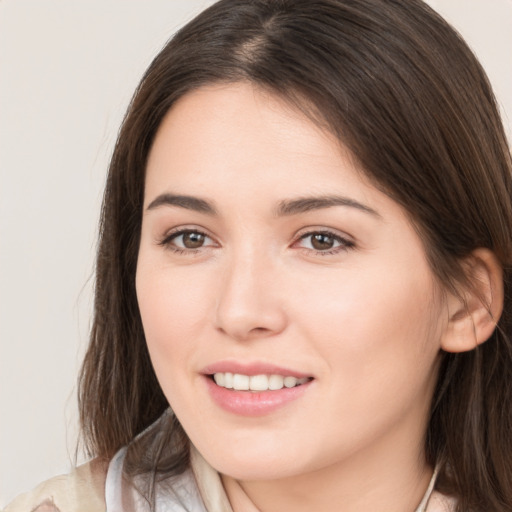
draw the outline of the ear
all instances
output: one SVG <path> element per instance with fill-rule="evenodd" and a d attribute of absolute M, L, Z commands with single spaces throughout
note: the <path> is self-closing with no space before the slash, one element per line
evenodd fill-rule
<path fill-rule="evenodd" d="M 483 343 L 491 336 L 495 329 L 502 312 L 504 297 L 503 274 L 502 267 L 493 252 L 487 249 L 480 248 L 474 251 L 463 263 L 469 283 L 469 287 L 462 290 L 459 296 L 452 295 L 448 296 L 448 307 L 449 321 L 441 339 L 441 348 L 448 352 L 462 352 L 471 350 Z"/>

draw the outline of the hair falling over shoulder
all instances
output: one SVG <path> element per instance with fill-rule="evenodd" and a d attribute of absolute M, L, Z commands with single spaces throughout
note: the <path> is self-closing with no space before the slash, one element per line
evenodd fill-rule
<path fill-rule="evenodd" d="M 503 312 L 489 341 L 466 353 L 443 353 L 425 441 L 428 463 L 440 466 L 438 490 L 458 497 L 458 511 L 512 511 L 512 208 L 511 155 L 493 93 L 482 67 L 457 32 L 420 0 L 221 0 L 204 11 L 176 34 L 153 61 L 137 89 L 124 120 L 112 158 L 103 203 L 97 259 L 94 320 L 89 346 L 81 371 L 79 391 L 81 421 L 85 446 L 91 455 L 109 458 L 123 445 L 130 445 L 127 461 L 129 473 L 178 474 L 188 465 L 188 439 L 173 415 L 165 416 L 157 442 L 144 431 L 169 407 L 157 381 L 146 346 L 136 298 L 135 277 L 141 225 L 145 167 L 152 142 L 165 114 L 181 96 L 205 84 L 247 81 L 280 96 L 339 138 L 355 157 L 372 183 L 404 207 L 422 237 L 430 265 L 441 284 L 451 290 L 472 285 L 461 262 L 476 248 L 487 248 L 495 254 L 503 269 L 505 295 Z"/>

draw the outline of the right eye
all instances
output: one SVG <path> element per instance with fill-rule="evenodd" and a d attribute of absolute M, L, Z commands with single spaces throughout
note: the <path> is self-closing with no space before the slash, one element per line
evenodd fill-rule
<path fill-rule="evenodd" d="M 215 244 L 211 238 L 201 231 L 189 229 L 180 229 L 182 230 L 175 231 L 167 236 L 160 244 L 170 249 L 180 253 L 189 252 L 194 252 L 204 247 L 214 246 Z"/>

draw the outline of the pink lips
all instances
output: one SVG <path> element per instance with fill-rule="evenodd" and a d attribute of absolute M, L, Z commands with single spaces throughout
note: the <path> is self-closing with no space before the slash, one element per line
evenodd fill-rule
<path fill-rule="evenodd" d="M 214 382 L 211 376 L 216 373 L 237 373 L 251 376 L 264 374 L 269 375 L 275 374 L 285 376 L 292 376 L 298 378 L 311 377 L 309 375 L 289 369 L 273 365 L 257 363 L 247 364 L 226 361 L 222 361 L 205 367 L 202 372 L 209 393 L 215 403 L 224 410 L 238 415 L 255 417 L 272 413 L 304 395 L 311 386 L 312 381 L 292 388 L 283 388 L 279 390 L 254 392 L 250 391 L 237 391 L 219 386 Z"/>

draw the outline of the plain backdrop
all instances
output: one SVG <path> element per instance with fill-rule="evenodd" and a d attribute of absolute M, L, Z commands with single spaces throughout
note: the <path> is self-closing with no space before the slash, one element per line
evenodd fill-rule
<path fill-rule="evenodd" d="M 77 436 L 76 376 L 87 341 L 90 320 L 96 229 L 107 165 L 124 111 L 145 68 L 174 31 L 212 1 L 201 0 L 0 0 L 0 505 L 10 501 L 16 494 L 51 476 L 68 471 L 74 462 Z M 461 32 L 484 64 L 500 103 L 509 137 L 512 131 L 512 0 L 429 0 L 431 4 Z"/>

